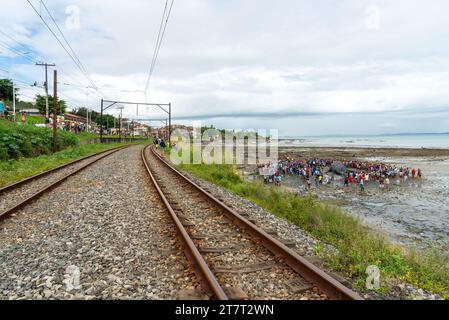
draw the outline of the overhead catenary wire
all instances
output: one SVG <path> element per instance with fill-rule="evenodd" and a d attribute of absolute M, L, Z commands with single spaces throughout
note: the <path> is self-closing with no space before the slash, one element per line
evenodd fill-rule
<path fill-rule="evenodd" d="M 152 73 L 153 67 L 155 60 L 157 50 L 160 39 L 162 33 L 163 25 L 166 14 L 166 13 L 168 6 L 168 0 L 166 0 L 160 24 L 156 42 L 154 49 L 154 50 L 151 63 L 150 66 L 149 73 L 147 79 L 146 86 L 144 91 L 148 91 L 147 90 Z"/>
<path fill-rule="evenodd" d="M 29 61 L 35 64 L 35 62 L 39 61 L 48 61 L 51 59 L 48 59 L 38 54 L 33 50 L 10 35 L 1 30 L 0 29 L 0 34 L 4 35 L 6 37 L 14 42 L 24 50 L 26 51 L 30 51 L 36 59 L 31 59 L 29 55 L 24 55 L 27 59 Z M 78 83 L 80 87 L 85 87 L 77 80 L 76 80 L 58 64 L 58 70 L 61 71 L 61 77 L 63 78 L 67 78 L 72 82 Z M 15 49 L 8 45 L 9 52 L 10 51 L 15 51 L 13 50 Z"/>
<path fill-rule="evenodd" d="M 19 49 L 13 47 L 1 38 L 0 39 L 0 46 L 6 49 L 13 54 L 20 55 L 27 59 L 30 63 L 34 64 L 39 59 L 32 59 L 29 55 L 19 51 L 22 47 L 24 51 L 29 51 L 36 57 L 42 59 L 39 55 L 36 54 L 30 49 L 25 45 L 21 43 L 17 40 L 0 29 L 0 34 L 5 36 L 10 40 L 17 44 Z M 26 81 L 15 78 L 11 80 L 13 80 L 18 88 L 32 90 L 42 89 L 45 87 L 34 84 L 34 85 Z M 80 100 L 76 100 L 65 95 L 63 95 L 67 98 L 67 102 L 71 104 L 85 104 L 80 102 Z M 63 71 L 64 77 L 68 78 L 73 82 L 80 83 L 73 78 Z M 87 87 L 81 84 L 77 87 L 87 89 L 95 89 L 92 87 Z M 0 69 L 0 71 L 10 74 L 10 70 Z M 19 93 L 19 95 L 23 95 L 30 99 L 35 99 L 33 97 Z M 96 96 L 95 91 L 88 93 Z M 89 90 L 80 90 L 85 94 Z M 60 67 L 58 67 L 59 70 L 64 70 Z M 96 107 L 92 107 L 93 110 Z"/>
<path fill-rule="evenodd" d="M 82 70 L 83 73 L 89 81 L 95 88 L 96 86 L 91 78 L 89 74 L 84 66 L 76 53 L 73 49 L 69 42 L 60 28 L 58 24 L 51 13 L 48 9 L 44 1 L 40 0 L 41 3 L 56 27 L 57 29 L 61 35 L 64 41 L 67 45 L 73 55 L 73 56 L 77 61 Z"/>
<path fill-rule="evenodd" d="M 30 0 L 26 0 L 50 32 L 67 54 L 81 72 L 91 84 L 96 89 L 96 85 L 90 77 L 82 66 L 78 63 L 76 59 L 69 51 L 59 38 L 54 31 L 49 25 L 42 15 L 41 14 L 32 3 Z M 40 1 L 41 5 L 42 4 L 44 2 Z"/>
<path fill-rule="evenodd" d="M 145 90 L 143 91 L 147 92 L 149 87 L 152 76 L 153 75 L 156 64 L 160 49 L 162 44 L 166 29 L 170 16 L 174 2 L 174 0 L 171 1 L 171 4 L 167 14 L 167 10 L 168 0 L 166 0 L 166 2 L 160 26 L 153 56 L 145 88 Z M 164 18 L 165 20 L 165 25 L 164 22 Z"/>

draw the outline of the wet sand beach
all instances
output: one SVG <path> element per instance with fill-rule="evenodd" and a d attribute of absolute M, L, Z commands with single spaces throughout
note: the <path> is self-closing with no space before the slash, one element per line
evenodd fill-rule
<path fill-rule="evenodd" d="M 394 242 L 424 249 L 430 245 L 438 248 L 444 252 L 449 252 L 449 149 L 423 149 L 386 148 L 310 147 L 284 147 L 279 149 L 279 158 L 288 157 L 295 160 L 304 159 L 358 160 L 372 162 L 382 162 L 386 164 L 393 164 L 400 167 L 420 168 L 423 172 L 423 179 L 410 179 L 406 182 L 393 181 L 385 190 L 380 190 L 377 182 L 371 182 L 366 185 L 366 192 L 360 193 L 357 183 L 348 187 L 343 186 L 343 177 L 335 175 L 335 181 L 328 185 L 314 186 L 314 191 L 319 198 L 339 207 L 387 237 Z M 296 193 L 298 188 L 305 185 L 304 179 L 294 176 L 288 176 L 283 179 L 283 188 Z M 245 167 L 243 171 L 254 172 L 255 168 Z"/>

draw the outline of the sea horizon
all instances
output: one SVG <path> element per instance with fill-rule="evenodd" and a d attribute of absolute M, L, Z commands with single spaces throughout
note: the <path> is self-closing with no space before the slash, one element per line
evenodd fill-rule
<path fill-rule="evenodd" d="M 294 139 L 311 138 L 315 138 L 338 137 L 368 137 L 391 136 L 409 136 L 432 135 L 449 135 L 449 131 L 447 132 L 414 132 L 394 133 L 390 133 L 368 134 L 334 134 L 312 135 L 283 135 L 278 139 Z"/>
<path fill-rule="evenodd" d="M 279 137 L 280 142 L 280 146 L 305 147 L 371 147 L 412 148 L 432 148 L 445 149 L 449 148 L 449 132 L 445 132 L 443 133 L 416 133 L 374 134 L 370 135 L 366 134 L 352 135 L 331 135 L 309 136 L 283 136 Z"/>

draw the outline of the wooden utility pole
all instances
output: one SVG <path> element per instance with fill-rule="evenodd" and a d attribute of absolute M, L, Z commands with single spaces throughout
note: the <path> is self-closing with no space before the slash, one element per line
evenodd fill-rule
<path fill-rule="evenodd" d="M 57 92 L 57 70 L 54 70 L 54 84 L 53 89 L 54 87 L 53 102 L 53 150 L 55 153 L 58 149 L 57 136 L 57 107 L 58 103 Z"/>
<path fill-rule="evenodd" d="M 45 68 L 45 86 L 44 84 L 45 92 L 46 105 L 46 109 L 45 116 L 47 122 L 49 118 L 49 110 L 48 91 L 48 67 L 51 66 L 55 66 L 55 64 L 41 63 L 36 63 L 37 66 L 44 66 Z"/>

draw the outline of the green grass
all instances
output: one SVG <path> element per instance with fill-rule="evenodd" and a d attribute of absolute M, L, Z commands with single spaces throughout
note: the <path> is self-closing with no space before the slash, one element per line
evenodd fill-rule
<path fill-rule="evenodd" d="M 45 122 L 45 117 L 43 116 L 31 116 L 27 115 L 25 119 L 26 119 L 26 124 L 32 125 L 39 124 L 44 124 Z M 17 114 L 16 118 L 17 122 L 20 122 L 21 120 L 21 115 L 19 114 Z"/>
<path fill-rule="evenodd" d="M 148 137 L 136 136 L 126 136 L 126 137 L 122 135 L 122 139 L 136 139 L 134 140 L 148 139 L 148 141 L 151 137 L 146 138 Z M 103 138 L 113 138 L 118 139 L 121 137 L 118 135 L 103 135 Z M 101 136 L 97 135 L 95 135 L 99 138 Z"/>
<path fill-rule="evenodd" d="M 83 132 L 76 134 L 77 138 L 82 142 L 84 141 L 88 141 L 92 139 L 99 138 L 99 135 L 98 135 L 94 133 L 86 132 Z"/>
<path fill-rule="evenodd" d="M 43 155 L 32 158 L 23 158 L 0 161 L 0 187 L 16 182 L 28 177 L 64 164 L 89 155 L 124 145 L 119 143 L 113 144 L 84 144 L 68 148 L 65 150 L 48 155 Z"/>
<path fill-rule="evenodd" d="M 380 294 L 388 290 L 388 284 L 395 279 L 409 283 L 449 298 L 449 258 L 443 255 L 434 249 L 423 253 L 393 245 L 377 233 L 364 225 L 358 220 L 339 209 L 316 200 L 311 195 L 301 199 L 292 194 L 273 187 L 267 187 L 263 183 L 243 181 L 237 173 L 232 165 L 206 165 L 180 165 L 179 168 L 227 189 L 232 192 L 257 204 L 279 217 L 283 218 L 297 225 L 316 238 L 337 248 L 339 253 L 323 255 L 324 250 L 317 248 L 317 252 L 322 254 L 324 260 L 328 266 L 337 271 L 342 271 L 355 280 L 356 287 L 363 290 L 365 286 L 366 268 L 370 265 L 376 265 L 381 271 L 383 287 L 379 290 Z"/>

